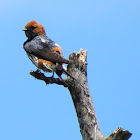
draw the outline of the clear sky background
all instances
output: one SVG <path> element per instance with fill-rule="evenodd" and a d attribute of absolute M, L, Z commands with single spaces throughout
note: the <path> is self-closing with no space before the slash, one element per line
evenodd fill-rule
<path fill-rule="evenodd" d="M 46 86 L 44 82 L 36 79 L 29 75 L 29 70 L 36 70 L 36 67 L 31 63 L 23 49 L 23 44 L 26 39 L 24 32 L 22 30 L 27 22 L 34 19 L 41 23 L 45 27 L 47 36 L 57 43 L 62 47 L 65 59 L 73 52 L 78 52 L 80 48 L 87 49 L 88 51 L 88 76 L 89 88 L 96 111 L 96 113 L 100 128 L 102 132 L 105 136 L 109 136 L 119 126 L 129 131 L 133 134 L 130 140 L 139 140 L 140 128 L 140 54 L 140 0 L 73 0 L 69 1 L 63 0 L 36 0 L 32 1 L 26 0 L 21 1 L 17 0 L 0 0 L 0 38 L 1 42 L 0 47 L 0 58 L 1 62 L 0 75 L 0 140 L 81 140 L 82 138 L 80 132 L 79 126 L 74 107 L 69 91 L 65 88 L 54 84 Z"/>

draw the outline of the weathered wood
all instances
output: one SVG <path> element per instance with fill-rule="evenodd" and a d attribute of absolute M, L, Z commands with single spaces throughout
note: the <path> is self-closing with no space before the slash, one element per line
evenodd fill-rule
<path fill-rule="evenodd" d="M 71 75 L 77 79 L 77 81 L 72 81 L 72 85 L 69 87 L 68 88 L 72 97 L 73 101 L 76 111 L 79 123 L 80 129 L 83 139 L 84 140 L 101 140 L 105 139 L 100 130 L 99 127 L 96 116 L 94 107 L 92 101 L 90 93 L 88 88 L 87 75 L 87 63 L 86 61 L 87 51 L 83 51 L 81 50 L 76 54 L 74 53 L 70 55 L 69 59 L 73 60 L 74 62 L 74 63 L 68 66 L 68 71 Z M 80 84 L 77 83 L 81 83 L 81 85 L 85 88 L 81 88 Z"/>
<path fill-rule="evenodd" d="M 31 75 L 37 79 L 42 80 L 47 84 L 45 85 L 49 84 L 53 84 L 64 85 L 62 86 L 67 87 L 68 86 L 67 83 L 68 79 L 63 79 L 63 81 L 58 78 L 48 77 L 45 76 L 44 73 L 40 72 L 39 70 L 35 71 L 31 70 L 30 72 L 30 76 Z"/>
<path fill-rule="evenodd" d="M 73 63 L 68 65 L 67 69 L 68 71 L 76 80 L 71 79 L 73 78 L 67 77 L 67 79 L 63 79 L 63 81 L 58 78 L 47 77 L 43 74 L 41 72 L 35 71 L 37 72 L 32 71 L 29 73 L 33 76 L 38 79 L 45 81 L 46 84 L 54 83 L 57 84 L 62 85 L 69 88 L 67 89 L 69 90 L 74 104 L 78 119 L 80 128 L 80 131 L 82 135 L 83 140 L 126 140 L 130 138 L 131 137 L 131 133 L 121 128 L 119 128 L 115 131 L 108 137 L 103 136 L 99 128 L 98 122 L 96 116 L 95 110 L 93 105 L 90 93 L 88 88 L 87 75 L 87 60 L 86 62 L 87 55 L 87 51 L 83 51 L 81 50 L 76 54 L 77 53 L 72 53 L 69 57 L 70 60 L 73 60 Z"/>
<path fill-rule="evenodd" d="M 107 138 L 104 140 L 127 140 L 131 137 L 132 133 L 128 132 L 130 131 L 125 130 L 120 127 L 118 127 L 117 130 L 116 130 Z"/>

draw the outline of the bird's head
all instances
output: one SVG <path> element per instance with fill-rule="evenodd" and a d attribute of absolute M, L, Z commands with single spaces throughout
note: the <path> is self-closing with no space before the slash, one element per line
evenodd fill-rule
<path fill-rule="evenodd" d="M 43 26 L 39 23 L 34 20 L 30 21 L 26 24 L 24 29 L 22 30 L 26 32 L 25 33 L 29 40 L 30 39 L 31 39 L 35 37 L 36 36 L 41 35 L 45 35 L 45 30 Z"/>

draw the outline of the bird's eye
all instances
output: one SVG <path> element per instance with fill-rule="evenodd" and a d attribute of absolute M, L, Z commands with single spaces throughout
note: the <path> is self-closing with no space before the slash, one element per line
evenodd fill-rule
<path fill-rule="evenodd" d="M 32 26 L 31 28 L 33 31 L 36 27 L 37 26 Z"/>

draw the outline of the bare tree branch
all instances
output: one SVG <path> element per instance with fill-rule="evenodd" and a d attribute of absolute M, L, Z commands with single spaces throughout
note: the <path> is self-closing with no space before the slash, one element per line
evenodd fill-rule
<path fill-rule="evenodd" d="M 63 81 L 58 78 L 48 77 L 47 78 L 44 74 L 37 70 L 38 71 L 30 71 L 30 75 L 31 75 L 37 79 L 42 80 L 47 84 L 45 85 L 50 84 L 54 84 L 63 85 L 64 87 L 68 87 L 67 80 L 68 79 L 63 79 Z"/>
<path fill-rule="evenodd" d="M 118 126 L 117 130 L 116 130 L 107 138 L 104 140 L 127 140 L 131 137 L 132 133 L 130 133 L 130 132 L 119 127 Z"/>
<path fill-rule="evenodd" d="M 73 60 L 73 63 L 68 65 L 67 67 L 67 71 L 77 80 L 73 80 L 72 78 L 68 77 L 65 79 L 61 80 L 58 78 L 46 77 L 43 73 L 36 71 L 37 72 L 32 71 L 29 73 L 33 76 L 38 79 L 45 81 L 46 84 L 52 84 L 54 83 L 59 85 L 63 85 L 64 87 L 68 87 L 68 91 L 69 90 L 74 104 L 78 119 L 80 128 L 80 131 L 82 135 L 83 140 L 128 140 L 131 136 L 132 134 L 128 131 L 121 128 L 120 127 L 112 133 L 109 137 L 105 137 L 100 131 L 94 107 L 88 87 L 87 76 L 87 60 L 86 62 L 87 56 L 87 51 L 82 51 L 82 49 L 80 49 L 80 51 L 76 54 L 77 53 L 72 53 L 69 57 L 70 60 Z"/>

